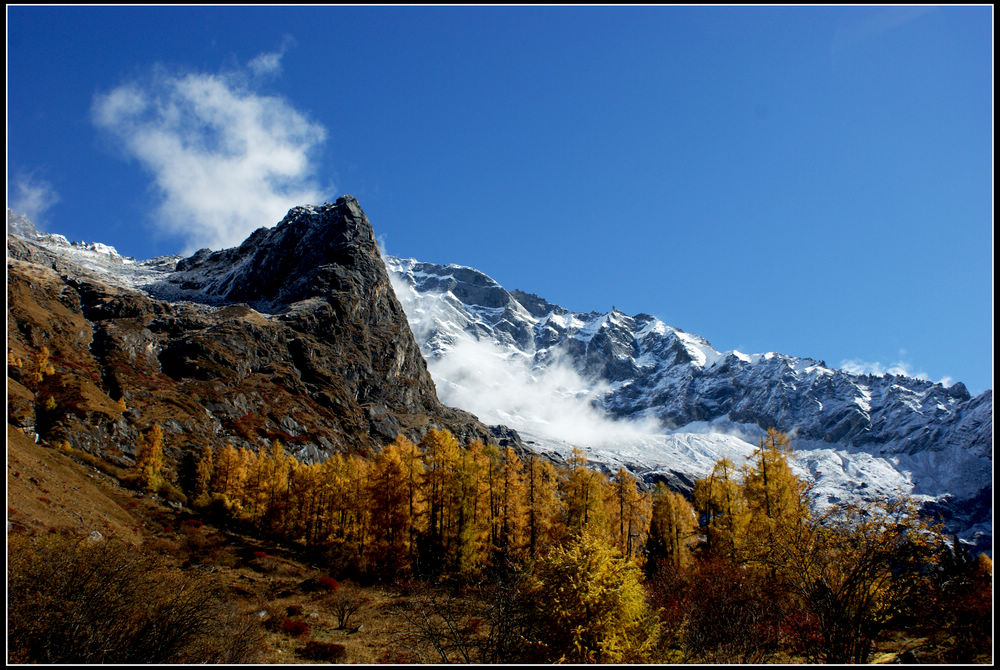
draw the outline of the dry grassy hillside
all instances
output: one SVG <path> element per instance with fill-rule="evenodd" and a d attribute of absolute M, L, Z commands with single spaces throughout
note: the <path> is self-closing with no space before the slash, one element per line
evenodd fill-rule
<path fill-rule="evenodd" d="M 154 556 L 183 573 L 205 577 L 221 587 L 237 610 L 252 617 L 261 637 L 255 660 L 266 663 L 306 663 L 320 660 L 359 663 L 440 661 L 433 648 L 413 639 L 413 632 L 400 613 L 414 596 L 399 589 L 357 585 L 332 579 L 328 572 L 301 559 L 292 551 L 216 527 L 160 498 L 124 488 L 116 478 L 86 462 L 88 456 L 34 443 L 18 429 L 8 426 L 8 551 L 17 551 L 21 544 L 54 535 L 79 543 L 127 543 L 138 555 Z M 341 626 L 340 612 L 348 612 L 346 626 Z M 19 661 L 14 648 L 10 660 Z"/>

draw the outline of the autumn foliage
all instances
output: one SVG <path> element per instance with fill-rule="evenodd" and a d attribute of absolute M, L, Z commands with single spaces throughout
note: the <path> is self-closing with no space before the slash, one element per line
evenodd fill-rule
<path fill-rule="evenodd" d="M 402 436 L 372 456 L 336 454 L 321 463 L 304 463 L 291 456 L 278 440 L 257 452 L 227 446 L 203 450 L 193 472 L 191 499 L 219 521 L 299 549 L 328 565 L 331 575 L 318 582 L 343 629 L 368 600 L 357 583 L 435 584 L 455 591 L 455 595 L 427 594 L 405 614 L 417 641 L 436 651 L 438 659 L 474 662 L 658 662 L 753 663 L 780 661 L 867 662 L 884 631 L 931 621 L 969 642 L 985 635 L 973 622 L 990 609 L 972 563 L 950 548 L 907 499 L 813 509 L 807 484 L 791 471 L 789 439 L 771 429 L 744 464 L 722 459 L 693 488 L 691 499 L 660 484 L 650 490 L 623 468 L 610 477 L 589 467 L 584 451 L 574 450 L 564 464 L 477 441 L 462 445 L 449 431 L 430 429 L 418 444 Z M 145 435 L 140 470 L 155 477 L 157 435 Z M 315 647 L 316 657 L 338 653 Z"/>
<path fill-rule="evenodd" d="M 523 460 L 515 451 L 476 441 L 463 447 L 448 431 L 431 429 L 419 445 L 401 436 L 373 457 L 337 454 L 319 464 L 305 464 L 290 456 L 278 440 L 259 453 L 227 445 L 218 451 L 204 450 L 196 465 L 194 500 L 204 509 L 273 539 L 302 545 L 320 554 L 343 575 L 390 581 L 419 577 L 474 579 L 497 567 L 513 565 L 543 555 L 587 527 L 606 536 L 623 556 L 637 558 L 644 552 L 652 503 L 650 494 L 639 491 L 637 479 L 622 469 L 613 479 L 588 468 L 582 452 L 576 451 L 567 468 L 559 468 L 533 454 Z"/>

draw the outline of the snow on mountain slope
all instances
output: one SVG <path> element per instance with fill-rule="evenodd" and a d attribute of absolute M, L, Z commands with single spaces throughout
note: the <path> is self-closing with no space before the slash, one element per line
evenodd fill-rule
<path fill-rule="evenodd" d="M 773 353 L 718 352 L 705 339 L 670 326 L 647 314 L 630 316 L 613 309 L 606 313 L 575 313 L 522 291 L 507 291 L 488 276 L 472 268 L 385 257 L 391 279 L 443 400 L 479 415 L 483 421 L 511 426 L 537 449 L 567 455 L 573 446 L 582 448 L 591 460 L 612 470 L 622 465 L 647 479 L 665 479 L 682 489 L 709 472 L 717 458 L 727 457 L 739 464 L 753 451 L 767 426 L 790 433 L 796 453 L 795 469 L 814 484 L 813 497 L 821 505 L 852 498 L 873 499 L 904 492 L 927 501 L 944 501 L 955 525 L 967 534 L 988 530 L 992 519 L 970 518 L 962 503 L 992 492 L 992 391 L 972 399 L 962 383 L 950 387 L 901 376 L 856 376 L 814 360 Z"/>
<path fill-rule="evenodd" d="M 114 247 L 98 242 L 70 242 L 64 235 L 39 232 L 27 217 L 16 214 L 8 208 L 7 213 L 8 233 L 27 240 L 52 253 L 56 257 L 65 260 L 108 283 L 125 288 L 142 289 L 162 281 L 174 271 L 177 262 L 181 259 L 180 255 L 158 257 L 142 261 L 120 255 Z"/>

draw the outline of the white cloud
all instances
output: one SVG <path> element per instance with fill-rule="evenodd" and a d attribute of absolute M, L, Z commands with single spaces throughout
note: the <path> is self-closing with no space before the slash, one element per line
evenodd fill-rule
<path fill-rule="evenodd" d="M 312 156 L 326 138 L 326 128 L 312 121 L 280 97 L 264 95 L 247 86 L 245 73 L 173 75 L 158 70 L 147 82 L 126 84 L 94 97 L 92 122 L 121 141 L 126 151 L 152 173 L 161 200 L 158 212 L 160 225 L 187 240 L 188 252 L 200 247 L 218 248 L 237 245 L 258 227 L 275 225 L 292 206 L 329 200 L 315 180 Z M 280 54 L 261 54 L 249 66 L 257 72 L 280 67 Z"/>
<path fill-rule="evenodd" d="M 534 366 L 532 360 L 512 349 L 504 348 L 490 340 L 479 340 L 463 330 L 448 329 L 447 324 L 456 322 L 450 294 L 420 294 L 394 273 L 390 273 L 393 288 L 407 315 L 410 326 L 418 342 L 424 342 L 436 332 L 449 340 L 447 354 L 441 357 L 427 356 L 428 368 L 435 383 L 438 395 L 443 403 L 470 411 L 486 424 L 504 424 L 535 436 L 592 448 L 614 448 L 625 442 L 634 442 L 665 433 L 665 429 L 654 419 L 627 421 L 614 419 L 594 403 L 607 392 L 607 387 L 585 379 L 568 364 L 555 360 L 542 367 Z M 443 333 L 438 331 L 443 323 L 446 327 Z"/>
<path fill-rule="evenodd" d="M 254 74 L 260 76 L 276 74 L 280 73 L 281 69 L 281 60 L 283 56 L 283 52 L 271 52 L 267 53 L 261 53 L 250 61 L 247 65 Z"/>
<path fill-rule="evenodd" d="M 12 192 L 8 192 L 9 208 L 16 213 L 26 215 L 37 228 L 41 229 L 45 213 L 61 199 L 58 194 L 50 183 L 33 175 L 20 175 L 15 181 L 12 187 Z"/>
<path fill-rule="evenodd" d="M 867 374 L 878 376 L 891 375 L 904 376 L 928 381 L 929 375 L 924 371 L 914 371 L 911 364 L 902 360 L 887 365 L 877 361 L 872 362 L 855 359 L 846 359 L 841 362 L 839 367 L 850 374 L 860 375 Z"/>
<path fill-rule="evenodd" d="M 290 46 L 294 45 L 294 39 L 288 34 L 283 40 L 280 48 L 274 52 L 264 52 L 259 54 L 249 61 L 247 65 L 252 74 L 258 77 L 275 76 L 280 74 L 282 68 L 281 61 Z"/>

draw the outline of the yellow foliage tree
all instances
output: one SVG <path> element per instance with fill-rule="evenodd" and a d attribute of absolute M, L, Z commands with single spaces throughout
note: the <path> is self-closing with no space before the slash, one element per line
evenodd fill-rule
<path fill-rule="evenodd" d="M 656 642 L 657 623 L 648 608 L 639 568 L 632 562 L 625 559 L 592 528 L 584 528 L 567 546 L 555 548 L 539 560 L 526 596 L 530 605 L 530 615 L 535 625 L 530 635 L 529 652 L 541 661 L 579 663 L 622 663 L 647 662 Z"/>
<path fill-rule="evenodd" d="M 567 461 L 568 472 L 563 484 L 563 494 L 566 516 L 566 526 L 570 533 L 580 533 L 584 527 L 592 526 L 594 530 L 607 533 L 607 517 L 604 499 L 607 478 L 601 473 L 587 467 L 587 459 L 583 451 L 574 447 Z"/>
<path fill-rule="evenodd" d="M 615 545 L 622 554 L 629 558 L 637 557 L 644 544 L 648 530 L 651 500 L 648 495 L 639 491 L 637 478 L 623 468 L 619 468 L 606 492 L 606 505 L 611 533 Z"/>
<path fill-rule="evenodd" d="M 204 445 L 199 458 L 196 464 L 195 475 L 195 493 L 198 498 L 206 497 L 210 493 L 214 470 L 214 452 L 211 446 L 207 444 Z"/>
<path fill-rule="evenodd" d="M 842 664 L 867 662 L 876 638 L 894 616 L 924 597 L 924 574 L 933 560 L 934 547 L 942 543 L 939 530 L 929 525 L 919 516 L 917 503 L 903 497 L 895 500 L 864 504 L 845 504 L 831 508 L 820 516 L 806 518 L 790 532 L 781 537 L 775 551 L 779 575 L 794 591 L 812 614 L 822 637 L 822 644 L 814 652 L 825 662 Z"/>
<path fill-rule="evenodd" d="M 771 427 L 751 456 L 748 465 L 743 468 L 742 494 L 746 501 L 749 518 L 746 533 L 746 550 L 745 559 L 766 563 L 772 562 L 775 546 L 807 516 L 809 511 L 806 495 L 807 488 L 804 481 L 800 479 L 792 472 L 788 462 L 792 452 L 788 438 Z"/>
<path fill-rule="evenodd" d="M 448 430 L 430 429 L 422 441 L 424 472 L 424 498 L 426 502 L 428 515 L 426 531 L 421 542 L 421 563 L 427 571 L 436 572 L 444 568 L 447 560 L 455 555 L 453 543 L 458 520 L 455 502 L 456 474 L 460 457 L 458 442 Z"/>
<path fill-rule="evenodd" d="M 694 505 L 701 518 L 706 530 L 708 553 L 724 557 L 735 563 L 740 562 L 746 539 L 746 530 L 749 519 L 749 512 L 739 482 L 736 478 L 736 468 L 730 460 L 723 458 L 716 463 L 709 477 L 697 480 L 694 489 Z"/>
<path fill-rule="evenodd" d="M 647 546 L 647 559 L 655 565 L 659 561 L 664 560 L 677 569 L 685 568 L 690 562 L 691 556 L 690 543 L 695 534 L 695 530 L 697 526 L 694 508 L 682 495 L 670 490 L 662 483 L 657 483 L 652 496 L 652 515 Z"/>
<path fill-rule="evenodd" d="M 533 559 L 542 554 L 544 549 L 557 543 L 564 534 L 563 513 L 564 504 L 558 493 L 559 476 L 553 464 L 532 453 L 528 459 L 525 478 L 526 496 L 527 549 L 529 558 Z"/>
<path fill-rule="evenodd" d="M 374 530 L 371 551 L 373 557 L 372 564 L 384 577 L 394 577 L 400 574 L 409 561 L 410 546 L 411 510 L 410 492 L 406 485 L 408 477 L 403 453 L 403 442 L 398 439 L 386 447 L 373 459 L 369 481 L 369 498 L 371 507 L 372 525 Z"/>
<path fill-rule="evenodd" d="M 523 558 L 528 544 L 527 536 L 528 516 L 528 501 L 526 479 L 522 461 L 510 446 L 502 452 L 497 495 L 496 530 L 493 544 L 498 560 L 519 560 Z"/>
<path fill-rule="evenodd" d="M 233 445 L 228 444 L 216 455 L 211 487 L 212 494 L 220 495 L 225 507 L 237 506 L 237 514 L 241 505 L 243 482 L 246 475 L 246 471 L 241 451 L 236 449 Z"/>
<path fill-rule="evenodd" d="M 35 385 L 39 384 L 43 381 L 45 376 L 50 376 L 55 374 L 54 368 L 51 362 L 51 353 L 47 346 L 43 345 L 39 351 L 34 355 L 35 361 L 34 367 L 29 376 L 29 380 Z"/>
<path fill-rule="evenodd" d="M 138 478 L 138 484 L 143 488 L 154 491 L 162 482 L 162 469 L 164 465 L 163 448 L 163 432 L 159 424 L 155 424 L 141 437 L 137 446 L 137 454 L 135 468 Z"/>

